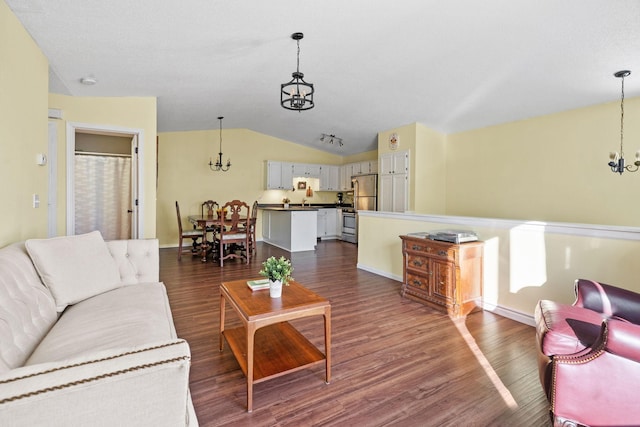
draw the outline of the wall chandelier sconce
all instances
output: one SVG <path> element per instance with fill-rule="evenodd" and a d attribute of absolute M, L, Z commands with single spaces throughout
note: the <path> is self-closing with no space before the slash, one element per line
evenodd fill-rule
<path fill-rule="evenodd" d="M 221 116 L 217 118 L 220 122 L 220 133 L 219 148 L 218 159 L 214 165 L 211 158 L 210 159 L 209 166 L 212 171 L 221 171 L 225 172 L 229 170 L 231 166 L 230 158 L 227 162 L 225 167 L 224 165 L 223 167 L 222 160 L 223 155 L 222 150 L 222 119 L 225 118 Z"/>
<path fill-rule="evenodd" d="M 314 87 L 312 83 L 305 82 L 303 78 L 304 74 L 299 71 L 300 41 L 304 36 L 302 32 L 296 32 L 291 35 L 292 39 L 296 40 L 297 44 L 297 61 L 296 72 L 292 73 L 292 80 L 287 83 L 281 84 L 281 104 L 283 108 L 290 110 L 296 110 L 299 112 L 303 110 L 308 110 L 314 107 L 313 94 L 314 96 Z"/>
<path fill-rule="evenodd" d="M 320 139 L 321 142 L 325 142 L 330 144 L 334 144 L 334 142 L 340 146 L 343 146 L 343 139 L 335 136 L 334 134 L 327 134 L 323 133 L 320 135 L 322 135 Z"/>
<path fill-rule="evenodd" d="M 610 152 L 610 160 L 608 164 L 610 167 L 612 172 L 621 174 L 625 171 L 632 172 L 637 172 L 640 168 L 640 151 L 636 152 L 634 164 L 625 166 L 625 162 L 623 148 L 624 118 L 624 78 L 630 75 L 632 71 L 626 70 L 622 70 L 614 73 L 614 76 L 622 79 L 621 88 L 621 108 L 620 131 L 620 152 Z"/>

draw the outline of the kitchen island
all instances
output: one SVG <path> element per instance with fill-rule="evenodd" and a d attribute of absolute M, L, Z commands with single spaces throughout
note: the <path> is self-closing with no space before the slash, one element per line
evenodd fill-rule
<path fill-rule="evenodd" d="M 309 207 L 298 207 L 294 206 L 289 208 L 277 207 L 262 207 L 262 236 L 264 242 L 288 251 L 293 252 L 310 251 L 315 249 L 317 242 L 317 208 Z"/>

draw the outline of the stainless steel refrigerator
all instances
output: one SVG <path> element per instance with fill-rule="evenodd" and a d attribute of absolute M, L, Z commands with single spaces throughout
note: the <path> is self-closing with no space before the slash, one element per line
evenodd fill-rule
<path fill-rule="evenodd" d="M 368 174 L 366 175 L 352 176 L 352 183 L 354 202 L 354 207 L 356 211 L 363 210 L 377 210 L 377 174 Z"/>

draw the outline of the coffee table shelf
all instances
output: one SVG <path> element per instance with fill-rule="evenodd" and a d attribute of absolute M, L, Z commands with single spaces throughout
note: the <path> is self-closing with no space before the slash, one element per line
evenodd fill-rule
<path fill-rule="evenodd" d="M 283 322 L 264 327 L 256 331 L 255 340 L 254 365 L 253 382 L 256 383 L 302 369 L 312 365 L 325 362 L 325 355 L 321 352 L 305 337 L 288 322 Z M 247 333 L 244 327 L 239 327 L 222 332 L 240 366 L 246 377 L 247 374 L 247 350 L 246 341 Z"/>
<path fill-rule="evenodd" d="M 247 279 L 228 282 L 223 282 L 220 286 L 220 351 L 222 351 L 226 340 L 247 379 L 247 410 L 251 413 L 253 406 L 253 384 L 324 362 L 325 368 L 325 383 L 329 384 L 331 376 L 331 306 L 329 301 L 294 281 L 290 281 L 281 298 L 271 298 L 268 291 L 252 291 L 247 285 Z M 288 321 L 312 316 L 321 316 L 324 320 L 324 354 L 301 333 L 294 328 Z M 243 325 L 239 327 L 225 329 L 226 306 L 228 302 Z"/>

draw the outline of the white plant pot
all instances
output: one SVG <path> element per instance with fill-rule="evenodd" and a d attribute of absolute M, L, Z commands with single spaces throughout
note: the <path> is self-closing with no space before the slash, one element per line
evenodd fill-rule
<path fill-rule="evenodd" d="M 288 203 L 284 203 L 284 209 L 288 209 L 290 206 L 290 204 Z"/>
<path fill-rule="evenodd" d="M 269 286 L 270 293 L 270 297 L 273 298 L 280 298 L 282 293 L 282 283 L 279 279 L 275 281 L 270 281 L 270 288 Z"/>

